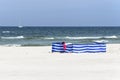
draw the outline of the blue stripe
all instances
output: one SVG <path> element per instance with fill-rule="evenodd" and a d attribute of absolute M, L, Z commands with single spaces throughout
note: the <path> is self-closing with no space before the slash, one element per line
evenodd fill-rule
<path fill-rule="evenodd" d="M 96 53 L 107 52 L 105 51 L 78 51 L 80 52 L 76 51 L 73 51 L 73 53 Z"/>
<path fill-rule="evenodd" d="M 72 50 L 73 52 L 76 51 L 106 51 L 106 49 L 98 50 L 89 50 L 85 49 L 87 50 Z"/>
<path fill-rule="evenodd" d="M 52 49 L 62 49 L 63 51 L 63 47 L 58 48 L 52 47 Z"/>
<path fill-rule="evenodd" d="M 78 46 L 74 45 L 72 46 L 75 47 L 101 47 L 99 46 L 104 47 L 107 45 L 76 45 Z"/>
<path fill-rule="evenodd" d="M 71 48 L 74 49 L 97 49 L 106 48 L 104 47 L 86 47 L 82 48 Z"/>
<path fill-rule="evenodd" d="M 65 50 L 62 48 L 51 48 L 54 50 Z"/>
<path fill-rule="evenodd" d="M 61 51 L 65 51 L 63 50 L 57 50 L 53 49 L 52 52 Z"/>
<path fill-rule="evenodd" d="M 62 45 L 51 45 L 54 46 L 64 46 Z"/>

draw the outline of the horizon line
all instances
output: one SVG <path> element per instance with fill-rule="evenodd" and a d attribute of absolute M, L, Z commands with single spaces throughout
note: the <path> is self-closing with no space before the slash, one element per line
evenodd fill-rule
<path fill-rule="evenodd" d="M 62 26 L 54 26 L 56 25 L 52 26 L 51 25 L 49 26 L 44 26 L 46 25 L 41 26 L 40 24 L 40 26 L 36 25 L 38 26 L 32 25 L 34 26 L 30 25 L 32 26 L 28 25 L 23 26 L 25 25 L 22 26 L 21 24 L 20 26 L 24 27 L 120 27 L 120 26 L 116 26 L 112 25 L 114 26 L 104 25 L 106 26 L 102 25 L 103 26 L 98 25 L 94 26 L 96 25 L 92 26 L 91 25 L 89 26 L 71 26 L 67 25 L 67 26 L 66 25 Z M 11 26 L 13 25 L 0 25 L 0 27 L 20 27 L 16 25 Z"/>

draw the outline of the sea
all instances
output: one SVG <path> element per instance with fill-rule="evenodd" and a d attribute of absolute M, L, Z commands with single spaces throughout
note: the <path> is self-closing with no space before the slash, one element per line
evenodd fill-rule
<path fill-rule="evenodd" d="M 57 42 L 63 42 L 77 44 L 84 44 L 97 42 L 108 43 L 106 44 L 120 43 L 120 27 L 99 27 L 84 27 L 74 27 L 69 26 L 65 27 L 61 26 L 48 27 L 44 26 L 37 27 L 33 26 L 27 27 L 21 27 L 13 26 L 15 27 L 9 26 L 0 26 L 0 46 L 51 46 L 52 43 Z"/>

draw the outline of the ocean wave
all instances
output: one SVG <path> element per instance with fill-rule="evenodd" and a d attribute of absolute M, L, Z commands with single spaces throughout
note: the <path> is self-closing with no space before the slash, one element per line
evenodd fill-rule
<path fill-rule="evenodd" d="M 10 33 L 10 31 L 2 31 L 2 33 Z"/>
<path fill-rule="evenodd" d="M 19 44 L 6 44 L 4 45 L 0 45 L 0 46 L 11 47 L 19 47 L 23 45 Z"/>
<path fill-rule="evenodd" d="M 25 37 L 23 36 L 18 36 L 14 37 L 1 37 L 1 39 L 23 39 Z"/>
<path fill-rule="evenodd" d="M 108 43 L 110 41 L 106 40 L 93 40 L 93 42 L 102 43 Z"/>
<path fill-rule="evenodd" d="M 114 35 L 112 36 L 106 36 L 102 38 L 114 38 L 112 39 L 117 38 L 118 38 L 118 37 Z"/>
<path fill-rule="evenodd" d="M 44 37 L 43 39 L 53 40 L 56 39 L 62 39 L 60 40 L 65 39 L 73 40 L 82 39 L 84 40 L 89 39 L 94 39 L 92 40 L 97 39 L 115 39 L 119 37 L 115 36 L 97 36 L 93 37 L 95 36 L 91 37 L 93 36 L 87 37 L 83 36 L 85 37 L 71 37 L 67 36 L 65 37 Z"/>
<path fill-rule="evenodd" d="M 119 37 L 115 36 L 105 36 L 101 37 L 103 36 L 91 37 L 92 36 L 88 37 L 68 37 L 70 36 L 63 37 L 65 36 L 61 37 L 29 37 L 25 36 L 27 37 L 21 36 L 17 36 L 13 37 L 15 36 L 11 37 L 13 36 L 9 37 L 3 37 L 2 35 L 1 39 L 24 39 L 22 38 L 27 39 L 37 39 L 50 40 L 58 40 L 56 39 L 64 40 L 64 39 L 68 40 L 66 39 L 71 40 L 79 40 L 79 39 L 83 40 L 81 39 L 85 40 L 89 39 L 88 40 L 90 39 L 92 40 L 101 39 L 115 39 Z"/>
<path fill-rule="evenodd" d="M 67 37 L 64 38 L 68 39 L 100 39 L 102 37 L 72 37 L 67 36 Z"/>
<path fill-rule="evenodd" d="M 102 36 L 90 37 L 70 37 L 68 36 L 64 38 L 68 39 L 113 39 L 118 38 L 118 37 L 114 35 L 112 36 Z"/>
<path fill-rule="evenodd" d="M 52 37 L 46 37 L 43 39 L 47 39 L 52 40 L 56 38 Z"/>

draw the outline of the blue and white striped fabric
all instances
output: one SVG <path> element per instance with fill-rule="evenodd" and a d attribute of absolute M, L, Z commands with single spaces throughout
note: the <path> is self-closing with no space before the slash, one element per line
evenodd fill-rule
<path fill-rule="evenodd" d="M 72 46 L 72 44 L 68 44 L 67 43 L 65 52 L 68 53 L 72 53 L 73 44 Z"/>
<path fill-rule="evenodd" d="M 70 44 L 66 45 L 66 50 L 64 50 L 62 42 L 55 42 L 57 43 L 52 43 L 52 52 L 59 52 L 63 53 L 63 52 L 67 53 L 71 53 L 72 51 L 72 44 Z"/>
<path fill-rule="evenodd" d="M 95 53 L 102 52 L 106 52 L 106 44 L 102 43 L 96 43 L 92 44 L 73 44 L 73 50 L 72 48 L 73 53 Z"/>
<path fill-rule="evenodd" d="M 62 42 L 55 42 L 57 43 L 52 43 L 52 52 L 64 52 L 63 46 Z"/>
<path fill-rule="evenodd" d="M 85 44 L 70 44 L 66 45 L 66 50 L 63 49 L 63 45 L 62 42 L 55 42 L 57 43 L 52 43 L 52 52 L 60 52 L 73 53 L 95 53 L 102 52 L 106 52 L 106 44 L 104 43 L 99 43 Z"/>

